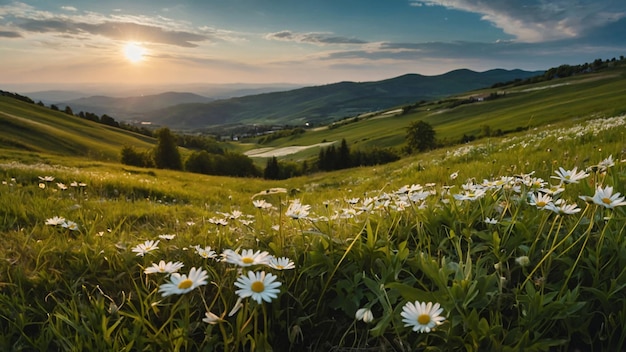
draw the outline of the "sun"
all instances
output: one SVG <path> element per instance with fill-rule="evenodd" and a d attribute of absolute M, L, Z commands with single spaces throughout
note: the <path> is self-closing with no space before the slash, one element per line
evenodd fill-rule
<path fill-rule="evenodd" d="M 126 59 L 133 63 L 137 63 L 143 60 L 146 53 L 146 49 L 140 44 L 135 42 L 129 42 L 124 46 L 123 51 L 124 55 Z"/>

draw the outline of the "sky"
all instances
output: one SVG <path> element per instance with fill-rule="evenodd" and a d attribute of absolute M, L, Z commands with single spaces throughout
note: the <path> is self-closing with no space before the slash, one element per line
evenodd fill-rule
<path fill-rule="evenodd" d="M 286 83 L 313 85 L 349 81 L 359 82 L 386 79 L 409 73 L 435 75 L 462 68 L 483 71 L 496 68 L 534 70 L 543 70 L 563 64 L 577 64 L 626 55 L 626 0 L 254 0 L 28 0 L 20 1 L 0 0 L 0 89 L 27 87 L 31 89 L 81 84 L 126 86 L 243 83 Z"/>

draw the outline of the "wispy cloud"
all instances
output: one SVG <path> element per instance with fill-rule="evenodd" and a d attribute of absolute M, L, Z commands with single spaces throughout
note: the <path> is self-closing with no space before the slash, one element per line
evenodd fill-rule
<path fill-rule="evenodd" d="M 592 30 L 618 21 L 626 17 L 626 2 L 622 1 L 566 0 L 553 0 L 549 1 L 541 0 L 522 1 L 514 0 L 409 0 L 411 6 L 442 6 L 447 8 L 475 13 L 482 15 L 482 19 L 491 23 L 505 32 L 514 36 L 520 42 L 540 42 L 580 37 Z"/>
<path fill-rule="evenodd" d="M 359 39 L 340 36 L 337 36 L 330 33 L 321 33 L 317 32 L 305 33 L 297 33 L 287 30 L 268 34 L 264 37 L 269 40 L 288 41 L 320 45 L 333 44 L 366 44 L 367 42 Z"/>
<path fill-rule="evenodd" d="M 205 35 L 182 31 L 173 31 L 160 27 L 129 22 L 124 22 L 108 21 L 101 23 L 94 23 L 74 22 L 70 20 L 53 19 L 49 20 L 45 20 L 27 19 L 16 25 L 21 29 L 29 32 L 50 33 L 85 34 L 100 35 L 111 39 L 122 40 L 129 40 L 149 42 L 173 45 L 184 47 L 195 47 L 198 45 L 193 42 L 205 41 L 210 39 Z"/>
<path fill-rule="evenodd" d="M 208 41 L 216 39 L 215 32 L 204 30 L 188 28 L 182 23 L 161 17 L 127 16 L 116 15 L 110 16 L 92 12 L 68 15 L 51 13 L 47 11 L 38 10 L 19 2 L 12 5 L 0 6 L 0 22 L 16 30 L 7 33 L 18 33 L 18 30 L 27 33 L 47 33 L 57 35 L 94 35 L 116 40 L 131 40 L 164 44 L 185 47 L 197 47 L 199 42 Z M 75 8 L 62 8 L 67 11 L 76 12 Z"/>

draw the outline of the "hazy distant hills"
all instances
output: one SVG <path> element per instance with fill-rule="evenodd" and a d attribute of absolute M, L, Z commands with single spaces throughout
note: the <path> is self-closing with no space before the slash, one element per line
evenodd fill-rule
<path fill-rule="evenodd" d="M 175 105 L 189 103 L 207 103 L 215 100 L 210 98 L 191 93 L 179 92 L 167 92 L 159 94 L 121 98 L 105 96 L 94 96 L 76 99 L 56 104 L 62 109 L 67 105 L 71 107 L 74 113 L 81 111 L 94 113 L 98 115 L 107 114 L 121 120 L 125 120 L 136 119 L 146 112 L 160 109 Z"/>
<path fill-rule="evenodd" d="M 302 124 L 306 122 L 314 124 L 327 123 L 342 118 L 425 100 L 435 99 L 476 89 L 489 87 L 495 83 L 527 78 L 543 74 L 543 71 L 504 70 L 498 69 L 482 72 L 461 69 L 435 76 L 425 76 L 417 74 L 409 74 L 386 80 L 370 82 L 343 82 L 319 86 L 307 87 L 286 91 L 252 95 L 203 103 L 182 104 L 152 111 L 143 115 L 141 119 L 176 129 L 194 129 L 231 124 Z"/>

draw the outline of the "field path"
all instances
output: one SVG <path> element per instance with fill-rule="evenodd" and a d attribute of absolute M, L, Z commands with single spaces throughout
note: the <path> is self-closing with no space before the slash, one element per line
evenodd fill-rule
<path fill-rule="evenodd" d="M 324 143 L 319 143 L 311 145 L 305 146 L 293 146 L 278 148 L 274 148 L 270 147 L 266 148 L 259 148 L 247 151 L 244 154 L 249 157 L 259 157 L 264 158 L 284 156 L 294 154 L 303 150 L 316 147 L 323 147 L 330 146 L 336 142 L 326 142 Z"/>

